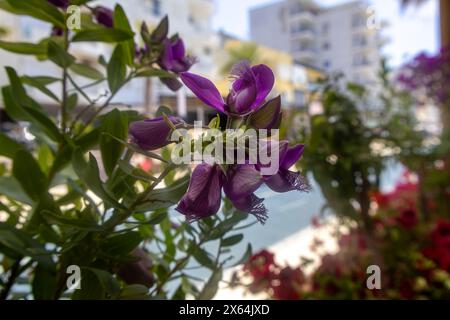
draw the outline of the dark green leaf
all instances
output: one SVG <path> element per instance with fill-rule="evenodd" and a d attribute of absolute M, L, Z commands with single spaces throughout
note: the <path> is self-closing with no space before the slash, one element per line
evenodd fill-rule
<path fill-rule="evenodd" d="M 222 246 L 226 247 L 235 245 L 236 244 L 243 240 L 243 234 L 237 234 L 239 235 L 234 235 L 229 237 L 222 240 Z"/>
<path fill-rule="evenodd" d="M 214 270 L 209 279 L 205 284 L 202 290 L 197 297 L 197 300 L 209 300 L 213 298 L 216 294 L 218 289 L 219 283 L 221 281 L 222 277 L 222 269 L 220 266 L 219 268 Z"/>
<path fill-rule="evenodd" d="M 32 108 L 26 107 L 23 109 L 30 115 L 31 121 L 39 127 L 43 131 L 47 134 L 47 136 L 56 142 L 60 142 L 64 141 L 64 137 L 61 133 L 58 128 L 52 120 L 47 117 L 44 113 L 38 110 Z"/>
<path fill-rule="evenodd" d="M 56 272 L 47 268 L 43 268 L 39 263 L 34 272 L 34 276 L 32 284 L 32 290 L 33 296 L 35 300 L 48 300 L 53 299 L 56 286 Z"/>
<path fill-rule="evenodd" d="M 59 102 L 59 98 L 50 90 L 46 87 L 46 85 L 39 81 L 38 78 L 28 77 L 22 77 L 22 81 L 23 83 L 36 88 L 46 95 L 51 98 L 57 102 Z"/>
<path fill-rule="evenodd" d="M 132 32 L 132 29 L 126 14 L 121 6 L 117 4 L 114 11 L 114 26 L 115 28 L 129 32 Z M 122 44 L 122 50 L 124 51 L 124 55 L 126 63 L 130 66 L 132 66 L 134 62 L 135 50 L 135 46 L 134 41 L 135 40 L 131 39 Z"/>
<path fill-rule="evenodd" d="M 19 143 L 5 135 L 4 133 L 0 132 L 0 155 L 3 156 L 10 158 L 13 158 L 16 152 L 23 149 L 23 146 Z"/>
<path fill-rule="evenodd" d="M 10 42 L 0 41 L 0 48 L 5 50 L 11 52 L 18 54 L 31 55 L 41 56 L 47 54 L 47 47 L 41 44 L 37 44 L 21 42 Z"/>
<path fill-rule="evenodd" d="M 114 28 L 101 28 L 93 30 L 87 30 L 78 32 L 72 39 L 73 42 L 103 42 L 112 43 L 126 41 L 132 39 L 134 34 L 126 31 Z"/>
<path fill-rule="evenodd" d="M 23 190 L 27 193 L 30 198 L 34 200 L 38 200 L 44 191 L 45 193 L 47 189 L 47 180 L 38 163 L 33 157 L 30 153 L 24 150 L 20 150 L 14 155 L 13 170 L 13 174 L 21 186 Z"/>
<path fill-rule="evenodd" d="M 128 131 L 127 117 L 123 114 L 117 109 L 114 109 L 106 115 L 102 124 L 102 132 L 108 134 L 103 134 L 100 139 L 100 148 L 103 162 L 106 173 L 110 175 L 113 171 L 124 150 L 124 146 L 121 143 L 111 137 L 115 137 L 119 139 L 126 139 Z"/>
<path fill-rule="evenodd" d="M 53 41 L 49 41 L 48 46 L 48 50 L 47 54 L 49 59 L 59 66 L 63 68 L 67 68 L 72 65 L 75 61 L 75 57 L 66 52 L 67 51 L 55 42 Z"/>
<path fill-rule="evenodd" d="M 112 93 L 115 93 L 123 84 L 126 78 L 127 71 L 125 58 L 122 49 L 119 44 L 115 49 L 108 64 L 107 69 L 108 81 L 109 87 Z"/>
<path fill-rule="evenodd" d="M 17 201 L 27 204 L 32 205 L 33 201 L 24 193 L 18 181 L 12 177 L 8 177 L 4 176 L 0 178 L 0 194 L 1 194 L 10 198 Z"/>
<path fill-rule="evenodd" d="M 45 0 L 7 0 L 8 4 L 18 13 L 31 16 L 37 19 L 45 21 L 62 28 L 65 28 L 65 21 L 64 16 L 61 11 L 56 8 L 56 7 Z"/>
<path fill-rule="evenodd" d="M 94 68 L 85 64 L 80 64 L 76 63 L 71 65 L 70 70 L 77 74 L 90 79 L 96 80 L 100 80 L 104 79 L 104 75 L 101 72 Z"/>
<path fill-rule="evenodd" d="M 87 164 L 85 161 L 81 150 L 77 150 L 74 154 L 72 160 L 73 166 L 75 171 L 80 178 L 88 187 L 90 189 L 105 202 L 117 208 L 126 209 L 122 204 L 115 200 L 113 196 L 108 193 L 105 189 L 99 175 L 99 170 L 97 162 L 94 156 L 89 152 L 89 161 Z"/>
<path fill-rule="evenodd" d="M 165 39 L 167 38 L 168 34 L 169 26 L 169 22 L 167 14 L 160 22 L 154 31 L 152 32 L 151 37 L 151 41 L 156 43 L 160 43 Z"/>
<path fill-rule="evenodd" d="M 150 68 L 146 68 L 137 72 L 136 77 L 150 77 L 169 78 L 175 78 L 177 77 L 173 74 L 167 71 L 160 69 Z"/>
<path fill-rule="evenodd" d="M 204 250 L 195 244 L 194 244 L 192 248 L 191 247 L 192 253 L 192 255 L 197 262 L 201 265 L 206 267 L 212 270 L 216 267 L 214 263 L 209 256 L 209 254 Z"/>
<path fill-rule="evenodd" d="M 114 235 L 106 239 L 102 246 L 102 251 L 103 251 L 112 256 L 123 256 L 128 254 L 134 250 L 143 240 L 143 239 L 139 232 L 133 231 L 129 231 L 131 232 L 121 233 L 117 235 Z"/>
<path fill-rule="evenodd" d="M 233 265 L 235 266 L 242 265 L 248 261 L 252 254 L 252 248 L 251 244 L 248 244 L 247 248 L 244 254 L 240 260 Z"/>

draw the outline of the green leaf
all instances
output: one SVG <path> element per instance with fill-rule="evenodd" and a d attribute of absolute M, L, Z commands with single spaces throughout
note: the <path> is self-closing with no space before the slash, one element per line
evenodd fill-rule
<path fill-rule="evenodd" d="M 149 77 L 168 78 L 176 78 L 176 75 L 167 71 L 161 69 L 151 68 L 146 68 L 137 72 L 136 77 Z"/>
<path fill-rule="evenodd" d="M 62 80 L 59 78 L 52 77 L 48 76 L 22 76 L 21 79 L 23 83 L 28 84 L 29 81 L 35 82 L 39 82 L 42 85 L 46 86 Z"/>
<path fill-rule="evenodd" d="M 41 82 L 36 78 L 30 77 L 22 77 L 22 81 L 23 83 L 38 89 L 39 90 L 43 93 L 57 102 L 59 102 L 59 98 L 50 90 L 46 87 L 46 85 Z"/>
<path fill-rule="evenodd" d="M 41 196 L 47 189 L 47 179 L 45 175 L 42 171 L 38 163 L 28 151 L 23 150 L 19 150 L 14 156 L 13 167 L 13 174 L 23 189 L 27 194 L 30 198 L 37 201 Z"/>
<path fill-rule="evenodd" d="M 206 267 L 212 270 L 216 267 L 214 263 L 207 252 L 195 244 L 191 247 L 192 253 L 192 255 L 197 262 L 201 265 Z"/>
<path fill-rule="evenodd" d="M 31 205 L 34 203 L 33 202 L 28 195 L 24 193 L 19 182 L 15 179 L 16 178 L 3 176 L 4 177 L 0 177 L 0 194 L 1 194 L 14 200 L 27 204 Z"/>
<path fill-rule="evenodd" d="M 160 43 L 165 39 L 167 38 L 169 27 L 169 22 L 167 14 L 160 22 L 154 31 L 152 32 L 151 37 L 151 41 L 153 42 Z"/>
<path fill-rule="evenodd" d="M 101 229 L 99 226 L 91 221 L 84 220 L 67 217 L 62 214 L 58 214 L 48 210 L 42 210 L 41 215 L 48 223 L 58 225 L 69 227 L 80 230 L 96 231 L 100 231 Z"/>
<path fill-rule="evenodd" d="M 76 59 L 54 41 L 49 41 L 47 54 L 49 59 L 62 68 L 67 68 L 74 63 Z"/>
<path fill-rule="evenodd" d="M 109 87 L 112 93 L 115 93 L 123 84 L 125 82 L 127 71 L 125 58 L 123 52 L 119 44 L 115 49 L 108 64 L 107 69 L 108 81 Z"/>
<path fill-rule="evenodd" d="M 220 267 L 216 269 L 215 269 L 211 275 L 209 279 L 205 284 L 201 292 L 200 292 L 196 298 L 198 300 L 209 300 L 213 298 L 216 294 L 218 290 L 219 282 L 221 281 L 222 277 L 222 268 Z"/>
<path fill-rule="evenodd" d="M 84 268 L 82 269 L 88 270 L 95 274 L 96 278 L 97 277 L 106 293 L 108 298 L 109 297 L 114 298 L 116 295 L 120 293 L 120 287 L 113 275 L 106 271 L 94 268 Z"/>
<path fill-rule="evenodd" d="M 117 4 L 114 11 L 114 27 L 118 29 L 123 30 L 127 32 L 132 32 L 132 29 L 126 14 L 121 6 Z M 134 65 L 135 47 L 134 40 L 130 39 L 122 44 L 122 48 L 124 52 L 125 62 L 130 66 Z"/>
<path fill-rule="evenodd" d="M 119 299 L 124 300 L 136 300 L 149 299 L 148 292 L 149 294 L 149 289 L 145 286 L 137 284 L 133 284 L 135 285 L 129 285 L 123 288 L 119 297 Z"/>
<path fill-rule="evenodd" d="M 37 44 L 21 42 L 10 42 L 0 41 L 0 48 L 10 52 L 18 54 L 31 55 L 41 56 L 47 54 L 47 47 L 41 44 Z"/>
<path fill-rule="evenodd" d="M 34 17 L 34 18 L 48 22 L 58 27 L 65 28 L 65 21 L 64 16 L 61 11 L 47 1 L 45 0 L 7 0 L 8 3 L 17 13 Z"/>
<path fill-rule="evenodd" d="M 133 39 L 134 33 L 114 28 L 100 28 L 93 30 L 87 30 L 78 32 L 72 39 L 73 42 L 100 42 L 113 43 L 125 41 Z"/>
<path fill-rule="evenodd" d="M 41 267 L 49 270 L 53 270 L 54 266 L 50 253 L 46 250 L 44 246 L 34 239 L 28 234 L 23 231 L 12 226 L 6 223 L 0 222 L 0 251 L 8 254 L 8 256 L 12 258 L 25 257 L 30 257 L 39 263 Z"/>
<path fill-rule="evenodd" d="M 78 300 L 88 300 L 109 299 L 113 299 L 117 297 L 120 293 L 120 287 L 115 278 L 109 273 L 103 270 L 92 268 L 85 267 L 82 268 L 81 289 L 76 290 L 71 298 Z"/>
<path fill-rule="evenodd" d="M 50 270 L 47 268 L 43 268 L 39 263 L 34 272 L 34 276 L 32 284 L 32 290 L 33 296 L 35 300 L 48 300 L 53 299 L 56 286 L 56 274 L 55 270 Z"/>
<path fill-rule="evenodd" d="M 3 156 L 10 158 L 13 158 L 16 152 L 23 149 L 23 146 L 19 143 L 5 135 L 4 133 L 0 132 L 0 155 Z"/>
<path fill-rule="evenodd" d="M 23 109 L 30 115 L 31 121 L 37 125 L 41 130 L 45 132 L 48 137 L 57 142 L 61 142 L 64 141 L 64 137 L 61 133 L 58 128 L 52 120 L 47 117 L 44 113 L 38 110 L 32 108 L 26 107 Z"/>
<path fill-rule="evenodd" d="M 240 260 L 233 265 L 235 266 L 242 265 L 248 261 L 252 254 L 252 248 L 251 244 L 248 244 L 247 248 Z"/>
<path fill-rule="evenodd" d="M 250 116 L 250 125 L 255 128 L 260 129 L 265 129 L 267 128 L 272 129 L 277 129 L 279 125 L 280 114 L 281 110 L 281 97 L 277 95 L 277 97 L 269 101 L 259 109 Z"/>
<path fill-rule="evenodd" d="M 100 139 L 100 148 L 103 162 L 105 170 L 108 175 L 111 175 L 115 167 L 123 152 L 124 147 L 121 143 L 111 137 L 115 137 L 119 139 L 126 139 L 128 131 L 128 126 L 127 119 L 126 115 L 122 114 L 118 109 L 114 109 L 106 115 L 102 124 L 102 132 L 107 134 L 102 135 Z"/>
<path fill-rule="evenodd" d="M 101 245 L 102 251 L 103 251 L 112 256 L 116 256 L 118 257 L 126 255 L 133 251 L 143 240 L 143 239 L 139 232 L 133 231 L 129 231 L 131 232 L 121 233 L 117 235 L 114 235 L 106 239 L 104 243 Z"/>
<path fill-rule="evenodd" d="M 144 212 L 151 211 L 168 208 L 178 203 L 182 196 L 185 194 L 189 184 L 189 176 L 185 176 L 175 182 L 175 183 L 168 187 L 154 190 L 145 200 L 146 201 L 136 207 L 136 212 Z"/>
<path fill-rule="evenodd" d="M 85 161 L 81 150 L 77 150 L 74 154 L 72 160 L 73 166 L 75 171 L 80 178 L 88 187 L 90 189 L 106 203 L 116 208 L 125 209 L 123 210 L 127 209 L 120 203 L 111 195 L 106 191 L 100 178 L 99 174 L 99 170 L 97 162 L 94 156 L 89 152 L 89 161 L 87 164 Z"/>
<path fill-rule="evenodd" d="M 75 63 L 71 65 L 70 70 L 77 74 L 90 79 L 96 80 L 100 80 L 104 79 L 104 75 L 101 72 L 94 68 L 85 64 L 81 64 Z"/>
<path fill-rule="evenodd" d="M 118 163 L 120 169 L 128 175 L 133 177 L 139 180 L 144 181 L 150 183 L 157 180 L 155 178 L 146 172 L 139 168 L 137 168 L 129 164 L 127 161 L 119 160 Z"/>
<path fill-rule="evenodd" d="M 227 247 L 232 246 L 238 243 L 243 240 L 243 234 L 237 234 L 239 235 L 234 235 L 229 237 L 222 240 L 222 242 L 221 242 L 223 247 Z"/>

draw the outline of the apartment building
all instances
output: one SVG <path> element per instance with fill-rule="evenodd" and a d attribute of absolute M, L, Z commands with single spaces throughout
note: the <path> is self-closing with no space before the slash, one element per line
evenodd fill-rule
<path fill-rule="evenodd" d="M 184 39 L 188 52 L 199 60 L 190 71 L 205 74 L 209 77 L 215 78 L 216 67 L 214 56 L 219 40 L 212 27 L 212 18 L 214 11 L 214 1 L 210 0 L 107 0 L 99 0 L 91 3 L 91 6 L 101 5 L 111 8 L 117 3 L 122 6 L 130 19 L 133 28 L 138 35 L 142 21 L 146 22 L 150 29 L 154 28 L 163 17 L 167 14 L 170 20 L 170 34 L 177 33 Z M 139 108 L 148 112 L 154 111 L 158 105 L 163 104 L 170 105 L 176 109 L 181 116 L 185 117 L 190 109 L 196 110 L 203 108 L 203 105 L 183 88 L 176 93 L 169 90 L 156 79 L 135 79 L 121 90 L 115 98 L 113 103 Z M 8 34 L 1 40 L 17 42 L 37 42 L 41 39 L 47 37 L 51 31 L 51 25 L 29 17 L 12 15 L 0 9 L 0 26 L 8 28 Z M 48 62 L 37 61 L 34 57 L 14 55 L 1 50 L 0 68 L 11 66 L 15 68 L 19 74 L 59 76 L 59 70 L 52 64 Z M 79 60 L 95 65 L 99 55 L 110 56 L 114 47 L 110 44 L 94 43 L 76 43 L 71 46 L 72 52 Z M 54 101 L 42 94 L 37 90 L 30 88 L 30 94 L 40 103 L 51 108 Z M 93 97 L 99 97 L 108 90 L 106 84 L 85 90 Z M 0 71 L 0 86 L 5 85 L 8 80 L 4 71 Z M 55 92 L 61 92 L 57 84 L 50 88 Z M 86 103 L 80 96 L 80 104 Z M 140 38 L 136 36 L 135 40 L 139 44 Z"/>
<path fill-rule="evenodd" d="M 250 11 L 250 25 L 251 39 L 256 42 L 267 46 L 288 52 L 301 62 L 323 69 L 329 72 L 342 72 L 349 80 L 364 84 L 371 84 L 375 82 L 381 59 L 380 54 L 380 48 L 383 43 L 378 25 L 373 26 L 368 22 L 373 12 L 369 10 L 370 6 L 369 2 L 363 1 L 354 1 L 331 7 L 321 7 L 311 0 L 286 0 L 269 5 L 255 8 Z"/>

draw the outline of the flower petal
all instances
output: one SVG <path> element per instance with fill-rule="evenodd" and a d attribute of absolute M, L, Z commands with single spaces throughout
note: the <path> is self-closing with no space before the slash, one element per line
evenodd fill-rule
<path fill-rule="evenodd" d="M 257 95 L 255 100 L 251 107 L 253 109 L 254 109 L 260 106 L 268 95 L 274 86 L 275 78 L 273 71 L 267 66 L 263 64 L 254 66 L 251 68 L 255 76 L 256 81 L 256 85 Z"/>
<path fill-rule="evenodd" d="M 173 58 L 176 60 L 182 60 L 185 56 L 185 48 L 183 40 L 180 38 L 179 37 L 173 45 L 172 44 L 172 48 Z"/>
<path fill-rule="evenodd" d="M 264 224 L 268 217 L 267 214 L 267 210 L 263 203 L 264 199 L 258 197 L 252 193 L 252 194 L 234 199 L 230 199 L 234 206 L 239 210 L 245 213 L 251 214 L 255 216 L 260 223 Z"/>
<path fill-rule="evenodd" d="M 148 150 L 153 150 L 158 149 L 165 146 L 170 143 L 169 136 L 171 132 L 171 128 L 169 126 L 161 116 L 157 118 L 137 121 L 131 123 L 129 129 L 129 133 L 133 142 L 143 149 Z M 181 120 L 175 117 L 168 117 L 174 124 L 181 122 Z"/>
<path fill-rule="evenodd" d="M 260 172 L 256 169 L 254 165 L 246 164 L 238 165 L 234 169 L 229 169 L 229 173 L 226 181 L 224 185 L 224 190 L 227 196 L 231 199 L 235 199 L 243 196 L 247 196 L 253 193 L 260 187 L 263 182 Z"/>
<path fill-rule="evenodd" d="M 306 145 L 300 144 L 293 147 L 289 148 L 285 154 L 283 159 L 281 161 L 280 167 L 285 168 L 283 169 L 288 169 L 292 166 L 300 159 L 303 154 L 305 146 Z"/>
<path fill-rule="evenodd" d="M 206 163 L 202 163 L 196 167 L 191 177 L 189 187 L 187 193 L 184 195 L 176 209 L 178 211 L 186 216 L 188 220 L 193 221 L 208 217 L 217 213 L 221 204 L 221 191 L 223 182 L 222 171 L 217 165 L 212 166 Z"/>
<path fill-rule="evenodd" d="M 309 191 L 309 186 L 305 180 L 300 174 L 299 172 L 294 172 L 284 169 L 280 169 L 277 174 L 269 177 L 265 181 L 269 188 L 276 192 L 282 193 L 291 191 L 295 190 L 300 191 Z"/>
<path fill-rule="evenodd" d="M 181 79 L 186 86 L 203 102 L 221 112 L 224 112 L 224 103 L 223 99 L 218 90 L 213 83 L 209 80 L 205 78 L 198 75 L 187 72 L 184 72 L 180 74 Z"/>

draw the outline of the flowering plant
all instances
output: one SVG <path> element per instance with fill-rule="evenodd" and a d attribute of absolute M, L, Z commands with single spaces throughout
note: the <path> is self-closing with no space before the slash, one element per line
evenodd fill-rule
<path fill-rule="evenodd" d="M 10 83 L 2 89 L 5 110 L 12 119 L 29 123 L 29 133 L 35 137 L 34 144 L 24 145 L 0 132 L 0 154 L 3 158 L 0 175 L 0 257 L 1 265 L 0 298 L 58 299 L 64 296 L 76 299 L 109 299 L 184 298 L 188 296 L 206 300 L 214 296 L 224 267 L 235 259 L 229 253 L 229 248 L 243 240 L 243 234 L 236 232 L 246 227 L 242 222 L 251 214 L 263 223 L 267 217 L 267 210 L 254 192 L 264 183 L 277 192 L 306 189 L 306 185 L 299 173 L 289 169 L 302 157 L 304 145 L 290 147 L 287 141 L 277 141 L 275 132 L 281 121 L 281 102 L 279 97 L 267 100 L 274 83 L 273 72 L 265 65 L 250 66 L 245 63 L 239 64 L 232 72 L 234 80 L 226 103 L 209 80 L 188 72 L 196 60 L 186 53 L 183 40 L 177 35 L 169 36 L 169 22 L 166 16 L 152 32 L 144 22 L 139 30 L 140 42 L 135 43 L 135 33 L 122 7 L 117 4 L 113 10 L 103 7 L 90 7 L 90 1 L 22 0 L 1 1 L 1 8 L 12 13 L 30 16 L 50 24 L 53 28 L 48 37 L 36 43 L 0 42 L 0 48 L 16 54 L 29 55 L 53 64 L 59 71 L 57 76 L 22 76 L 12 67 L 5 68 Z M 256 137 L 257 148 L 270 151 L 272 163 L 264 162 L 260 156 L 250 160 L 250 149 L 246 143 L 242 149 L 244 155 L 242 163 L 221 163 L 202 160 L 190 173 L 190 163 L 176 163 L 172 162 L 173 137 L 180 129 L 189 130 L 193 127 L 162 106 L 153 118 L 147 119 L 133 110 L 114 108 L 116 94 L 134 79 L 157 77 L 169 88 L 175 91 L 182 86 L 179 77 L 203 102 L 228 116 L 227 126 L 221 126 L 218 116 L 206 129 L 214 129 L 224 136 L 232 136 L 231 129 L 270 129 L 271 138 Z M 80 60 L 72 49 L 75 44 L 93 42 L 113 45 L 112 54 L 108 58 L 101 56 L 96 64 L 88 64 Z M 29 94 L 29 87 L 33 87 L 51 98 L 59 108 L 57 116 L 53 116 Z M 83 15 L 81 29 L 70 29 L 66 22 L 71 4 L 79 5 Z M 210 277 L 201 287 L 193 282 L 199 280 L 189 273 L 194 261 L 209 271 Z M 102 97 L 92 97 L 86 89 L 106 85 L 109 92 Z M 215 242 L 218 254 L 212 254 L 204 245 Z M 15 284 L 20 281 L 28 288 L 23 292 L 15 290 Z M 240 264 L 252 253 L 250 244 L 243 259 L 232 262 Z M 137 166 L 135 160 L 145 156 L 145 165 Z M 277 169 L 269 174 L 264 170 L 271 165 Z M 59 96 L 50 85 L 62 90 Z M 200 144 L 200 151 L 207 148 L 209 144 Z M 170 208 L 175 207 L 182 217 Z M 240 148 L 231 148 L 233 154 Z M 226 196 L 222 201 L 222 190 Z"/>

